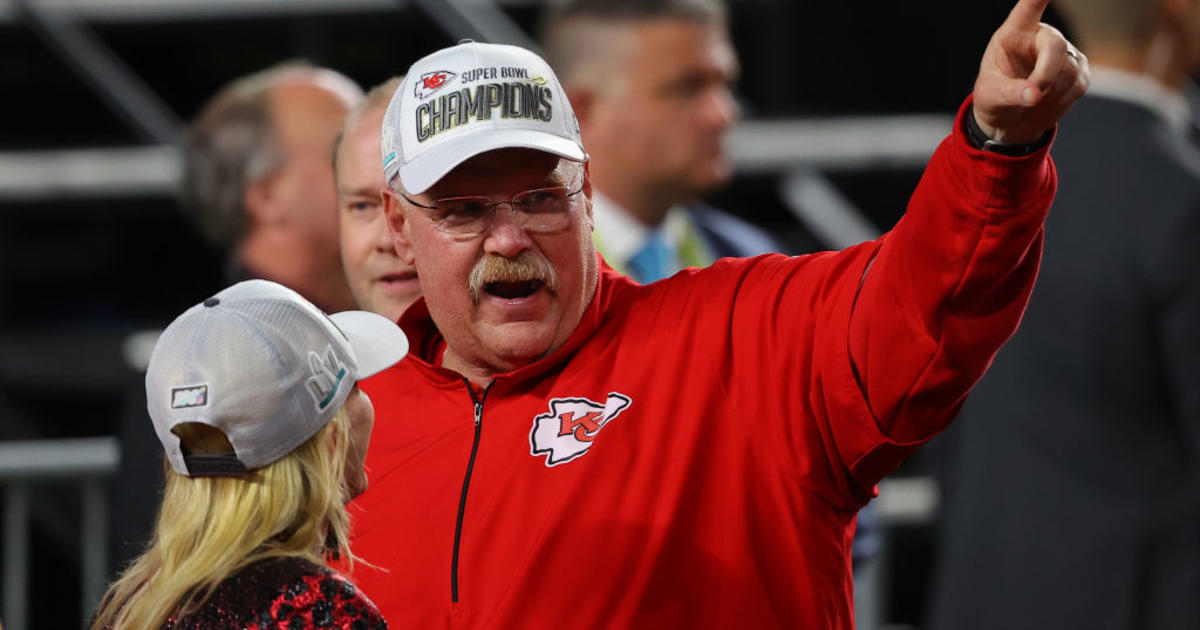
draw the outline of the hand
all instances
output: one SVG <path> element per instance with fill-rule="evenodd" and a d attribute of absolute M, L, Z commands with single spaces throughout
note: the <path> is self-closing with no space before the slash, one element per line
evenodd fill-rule
<path fill-rule="evenodd" d="M 1019 0 L 1008 17 L 992 37 L 984 54 L 974 90 L 973 113 L 980 128 L 993 140 L 1007 144 L 1030 144 L 1038 141 L 1071 107 L 1086 92 L 1090 79 L 1088 60 L 1058 30 L 1039 21 L 1050 0 Z"/>

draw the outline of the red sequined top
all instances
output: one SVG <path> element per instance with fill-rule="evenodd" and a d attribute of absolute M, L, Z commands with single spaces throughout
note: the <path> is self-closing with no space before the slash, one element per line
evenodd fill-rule
<path fill-rule="evenodd" d="M 210 630 L 225 629 L 265 630 L 269 629 L 302 630 L 321 628 L 334 628 L 346 630 L 371 630 L 386 629 L 387 625 L 374 604 L 352 583 L 340 574 L 330 569 L 299 558 L 285 557 L 256 562 L 224 580 L 197 611 L 183 619 L 171 618 L 164 627 L 173 630 Z"/>

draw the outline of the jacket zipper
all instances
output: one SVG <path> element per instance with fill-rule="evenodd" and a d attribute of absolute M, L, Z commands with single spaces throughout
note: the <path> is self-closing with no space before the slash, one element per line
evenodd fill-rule
<path fill-rule="evenodd" d="M 452 603 L 459 603 L 458 580 L 458 570 L 459 554 L 467 496 L 474 464 L 480 441 L 483 404 L 494 380 L 483 391 L 482 396 L 476 399 L 475 391 L 468 379 L 464 378 L 465 383 L 473 404 L 474 414 L 474 437 L 471 452 L 467 465 L 460 498 L 455 529 L 451 570 L 451 589 Z"/>

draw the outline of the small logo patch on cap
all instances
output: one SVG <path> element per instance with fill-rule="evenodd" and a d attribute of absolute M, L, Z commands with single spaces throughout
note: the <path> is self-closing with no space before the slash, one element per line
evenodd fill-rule
<path fill-rule="evenodd" d="M 307 381 L 309 392 L 313 397 L 318 410 L 324 410 L 331 402 L 336 395 L 339 387 L 347 374 L 347 369 L 335 354 L 332 345 L 328 345 L 323 357 L 312 350 L 308 354 L 309 365 L 312 375 Z"/>
<path fill-rule="evenodd" d="M 171 389 L 171 408 L 175 409 L 204 406 L 207 404 L 207 399 L 208 389 L 207 385 L 195 385 L 197 386 L 179 387 Z"/>
<path fill-rule="evenodd" d="M 422 74 L 420 78 L 415 82 L 414 95 L 419 99 L 424 99 L 454 79 L 457 75 L 456 73 L 444 70 L 440 70 Z"/>

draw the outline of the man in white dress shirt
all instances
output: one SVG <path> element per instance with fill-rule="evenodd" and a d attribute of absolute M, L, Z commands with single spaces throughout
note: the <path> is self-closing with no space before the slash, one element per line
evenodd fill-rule
<path fill-rule="evenodd" d="M 778 245 L 762 230 L 696 200 L 729 181 L 732 171 L 723 140 L 740 113 L 730 88 L 739 71 L 737 57 L 728 37 L 725 8 L 718 0 L 572 0 L 550 10 L 544 26 L 545 55 L 566 87 L 590 156 L 597 247 L 610 265 L 644 283 L 671 275 L 685 266 L 703 267 L 724 256 L 751 256 L 778 250 Z"/>

